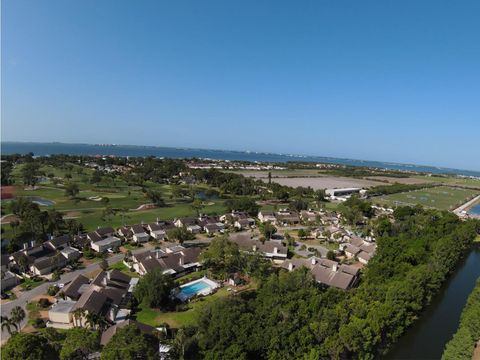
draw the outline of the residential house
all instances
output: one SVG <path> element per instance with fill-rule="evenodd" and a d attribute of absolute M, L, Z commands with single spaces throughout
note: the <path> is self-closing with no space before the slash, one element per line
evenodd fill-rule
<path fill-rule="evenodd" d="M 137 243 L 142 243 L 147 242 L 150 238 L 150 236 L 146 231 L 143 225 L 137 224 L 138 225 L 133 225 L 131 228 L 132 236 L 132 240 Z"/>
<path fill-rule="evenodd" d="M 74 319 L 73 310 L 76 304 L 76 301 L 66 300 L 60 300 L 54 304 L 48 312 L 48 318 L 47 327 L 51 327 L 63 329 L 69 329 L 74 327 Z"/>
<path fill-rule="evenodd" d="M 186 226 L 187 231 L 192 232 L 190 233 L 196 234 L 200 233 L 202 231 L 202 227 L 199 225 L 195 224 L 191 224 Z"/>
<path fill-rule="evenodd" d="M 66 286 L 62 292 L 66 299 L 57 303 L 49 314 L 49 321 L 46 326 L 63 328 L 67 328 L 75 326 L 86 326 L 92 314 L 112 324 L 128 316 L 129 310 L 125 309 L 134 287 L 138 280 L 127 275 L 117 270 L 101 271 L 90 284 L 84 276 L 79 276 Z"/>
<path fill-rule="evenodd" d="M 325 286 L 331 287 L 330 286 L 339 288 L 344 290 L 349 289 L 357 284 L 359 275 L 359 269 L 348 265 L 339 265 L 336 261 L 313 257 L 308 259 L 295 258 L 286 260 L 281 266 L 291 272 L 292 271 L 302 267 L 305 267 L 309 269 L 317 282 Z"/>
<path fill-rule="evenodd" d="M 77 277 L 73 279 L 70 283 L 66 284 L 62 290 L 61 288 L 61 293 L 63 293 L 66 299 L 73 301 L 77 301 L 83 293 L 89 286 L 90 282 L 88 278 L 82 275 L 78 275 Z"/>
<path fill-rule="evenodd" d="M 198 269 L 201 265 L 198 259 L 200 252 L 200 248 L 194 247 L 185 248 L 182 246 L 177 246 L 172 249 L 159 249 L 151 250 L 141 253 L 132 255 L 133 267 L 141 276 L 156 269 L 160 269 L 164 274 L 168 274 L 176 276 Z"/>
<path fill-rule="evenodd" d="M 260 211 L 257 216 L 260 222 L 263 223 L 269 222 L 270 223 L 274 223 L 278 220 L 277 219 L 275 215 L 274 212 L 270 211 Z"/>
<path fill-rule="evenodd" d="M 2 254 L 1 256 L 0 263 L 1 267 L 1 271 L 8 271 L 6 270 L 10 269 L 10 257 L 8 255 Z"/>
<path fill-rule="evenodd" d="M 121 241 L 118 237 L 111 236 L 104 239 L 94 242 L 91 243 L 91 247 L 94 251 L 99 252 L 104 252 L 108 250 L 108 249 L 112 249 L 120 246 L 121 245 Z"/>
<path fill-rule="evenodd" d="M 347 244 L 344 249 L 345 254 L 347 257 L 348 258 L 353 258 L 359 254 L 361 250 L 358 247 L 351 244 Z"/>
<path fill-rule="evenodd" d="M 262 243 L 261 241 L 250 238 L 248 235 L 242 234 L 240 235 L 232 236 L 231 241 L 236 243 L 242 251 L 253 253 L 259 253 L 264 257 L 269 259 L 275 262 L 280 263 L 284 261 L 287 257 L 288 253 L 288 248 L 280 242 L 276 241 L 266 241 Z"/>
<path fill-rule="evenodd" d="M 57 269 L 64 267 L 68 261 L 66 257 L 67 254 L 62 254 L 61 251 L 53 251 L 50 244 L 46 244 L 37 246 L 32 242 L 23 244 L 23 249 L 11 255 L 11 260 L 14 266 L 23 272 L 30 272 L 36 275 L 46 275 Z"/>
<path fill-rule="evenodd" d="M 100 228 L 101 227 L 97 228 L 96 232 L 100 237 L 105 238 L 113 236 L 115 233 L 114 229 L 111 227 L 106 227 Z"/>
<path fill-rule="evenodd" d="M 340 250 L 343 250 L 348 258 L 357 258 L 363 264 L 367 264 L 372 257 L 375 253 L 376 249 L 376 243 L 371 243 L 357 236 L 353 236 L 349 239 L 349 243 L 339 245 Z"/>
<path fill-rule="evenodd" d="M 67 262 L 74 261 L 80 258 L 81 255 L 79 251 L 76 249 L 69 246 L 66 246 L 59 250 L 60 254 L 66 258 Z"/>
<path fill-rule="evenodd" d="M 117 234 L 121 237 L 126 238 L 124 239 L 129 239 L 132 235 L 132 234 L 131 230 L 129 226 L 122 226 L 117 230 Z"/>
<path fill-rule="evenodd" d="M 44 245 L 49 247 L 50 249 L 55 250 L 59 250 L 64 248 L 68 246 L 72 238 L 68 235 L 63 235 L 61 236 L 55 237 L 47 241 Z"/>
<path fill-rule="evenodd" d="M 236 219 L 234 223 L 234 227 L 238 230 L 242 230 L 252 228 L 255 226 L 255 220 L 252 218 L 247 217 L 245 218 L 240 218 Z"/>
<path fill-rule="evenodd" d="M 276 224 L 285 226 L 290 225 L 298 224 L 300 223 L 300 219 L 299 214 L 295 211 L 291 211 L 287 209 L 282 209 L 275 214 L 276 218 Z"/>
<path fill-rule="evenodd" d="M 166 231 L 165 231 L 163 226 L 158 221 L 147 225 L 147 228 L 150 233 L 150 236 L 156 240 L 164 240 L 166 237 Z"/>
<path fill-rule="evenodd" d="M 173 224 L 177 227 L 186 227 L 190 226 L 195 225 L 197 224 L 197 220 L 195 218 L 191 218 L 187 217 L 185 218 L 179 218 L 175 220 L 174 220 Z"/>
<path fill-rule="evenodd" d="M 17 275 L 12 272 L 8 270 L 1 270 L 1 277 L 0 282 L 1 292 L 8 290 L 14 287 L 20 283 L 19 279 Z"/>
<path fill-rule="evenodd" d="M 224 230 L 224 224 L 220 222 L 216 222 L 218 223 L 209 223 L 204 226 L 205 232 L 210 235 L 212 235 L 216 233 L 223 232 Z"/>
<path fill-rule="evenodd" d="M 300 213 L 300 219 L 306 222 L 310 222 L 312 223 L 317 221 L 317 217 L 319 217 L 319 213 L 318 215 L 315 211 L 309 210 L 302 210 Z"/>
<path fill-rule="evenodd" d="M 49 274 L 55 270 L 63 267 L 67 264 L 67 260 L 61 253 L 57 253 L 51 256 L 36 259 L 30 267 L 31 272 L 36 275 L 45 275 Z"/>

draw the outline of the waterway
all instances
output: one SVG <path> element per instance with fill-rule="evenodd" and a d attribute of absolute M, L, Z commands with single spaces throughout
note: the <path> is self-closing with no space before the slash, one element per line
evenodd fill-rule
<path fill-rule="evenodd" d="M 31 152 L 35 155 L 42 156 L 57 154 L 84 155 L 144 156 L 151 156 L 173 158 L 203 158 L 225 160 L 240 160 L 256 162 L 280 162 L 299 161 L 329 163 L 335 164 L 381 168 L 396 170 L 437 173 L 446 173 L 480 177 L 480 171 L 464 170 L 430 166 L 352 159 L 347 159 L 308 155 L 286 154 L 259 152 L 206 149 L 177 148 L 154 146 L 116 145 L 49 143 L 21 142 L 12 142 L 0 141 L 1 153 L 6 155 L 18 153 L 23 154 Z"/>
<path fill-rule="evenodd" d="M 405 334 L 385 357 L 386 360 L 401 359 L 417 359 L 421 360 L 440 359 L 446 344 L 457 330 L 461 313 L 466 303 L 468 297 L 475 285 L 477 279 L 480 275 L 480 247 L 475 247 L 462 262 L 456 271 L 451 275 L 435 298 L 425 311 L 412 327 L 407 330 Z"/>

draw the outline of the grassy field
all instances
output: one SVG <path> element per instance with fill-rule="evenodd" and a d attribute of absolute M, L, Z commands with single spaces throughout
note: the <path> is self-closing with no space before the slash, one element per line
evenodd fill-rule
<path fill-rule="evenodd" d="M 469 178 L 450 177 L 430 176 L 414 176 L 414 178 L 421 179 L 428 179 L 429 181 L 441 184 L 456 186 L 463 186 L 478 189 L 480 189 L 480 180 Z"/>
<path fill-rule="evenodd" d="M 420 205 L 430 208 L 436 208 L 442 210 L 452 210 L 459 206 L 480 193 L 479 190 L 459 188 L 448 186 L 439 186 L 437 187 L 431 188 L 377 197 L 372 198 L 372 202 L 384 204 L 391 206 Z"/>
<path fill-rule="evenodd" d="M 230 295 L 226 288 L 221 288 L 216 293 L 199 299 L 188 304 L 188 307 L 186 311 L 171 312 L 161 312 L 160 310 L 152 309 L 142 305 L 140 306 L 140 310 L 137 314 L 137 321 L 153 326 L 157 326 L 163 323 L 167 323 L 172 327 L 177 328 L 183 326 L 193 325 L 197 322 L 200 315 L 205 306 L 214 301 L 220 298 L 223 298 Z"/>
<path fill-rule="evenodd" d="M 93 230 L 100 226 L 109 226 L 118 227 L 124 224 L 133 224 L 142 222 L 151 222 L 159 218 L 163 220 L 171 220 L 178 217 L 195 216 L 196 212 L 184 198 L 175 198 L 169 185 L 146 182 L 145 186 L 150 190 L 159 192 L 166 203 L 165 207 L 143 210 L 135 210 L 142 205 L 151 202 L 138 186 L 129 186 L 120 178 L 113 180 L 106 178 L 99 184 L 91 184 L 89 180 L 93 170 L 86 168 L 82 168 L 77 165 L 71 164 L 73 168 L 72 172 L 50 166 L 46 166 L 41 169 L 47 174 L 52 174 L 58 178 L 64 178 L 67 173 L 71 175 L 71 180 L 79 185 L 80 191 L 76 198 L 72 199 L 66 196 L 62 183 L 56 184 L 54 179 L 46 178 L 34 190 L 24 187 L 20 176 L 22 164 L 15 168 L 12 172 L 15 182 L 15 197 L 34 197 L 44 199 L 54 203 L 49 206 L 41 206 L 42 209 L 54 209 L 62 212 L 68 218 L 75 218 L 83 224 L 86 230 Z M 225 213 L 224 199 L 204 200 L 204 208 L 200 211 L 212 215 Z M 10 214 L 9 202 L 1 202 L 2 215 Z M 103 216 L 107 206 L 113 209 L 117 209 L 113 215 Z M 5 232 L 3 236 L 10 236 L 12 231 L 8 225 L 1 225 Z M 205 191 L 205 185 L 192 186 L 193 191 Z M 93 198 L 108 198 L 108 204 Z"/>

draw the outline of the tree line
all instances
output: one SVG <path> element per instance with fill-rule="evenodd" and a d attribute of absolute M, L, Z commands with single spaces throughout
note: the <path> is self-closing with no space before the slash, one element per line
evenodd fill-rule
<path fill-rule="evenodd" d="M 344 291 L 332 288 L 324 289 L 318 286 L 306 268 L 292 272 L 281 271 L 267 276 L 260 284 L 257 291 L 238 296 L 221 299 L 209 305 L 202 315 L 197 326 L 185 330 L 189 335 L 189 342 L 184 354 L 186 359 L 288 359 L 292 358 L 311 359 L 333 359 L 352 358 L 373 359 L 387 352 L 389 348 L 417 318 L 430 301 L 471 244 L 479 228 L 478 222 L 472 221 L 462 222 L 453 214 L 431 210 L 424 210 L 419 207 L 396 211 L 394 222 L 381 222 L 382 234 L 378 239 L 377 253 L 361 276 L 361 284 L 353 291 Z"/>
<path fill-rule="evenodd" d="M 458 329 L 451 340 L 447 343 L 441 360 L 471 360 L 475 348 L 475 344 L 480 340 L 480 280 L 477 280 L 476 285 L 472 292 L 469 296 L 465 307 L 462 312 Z"/>

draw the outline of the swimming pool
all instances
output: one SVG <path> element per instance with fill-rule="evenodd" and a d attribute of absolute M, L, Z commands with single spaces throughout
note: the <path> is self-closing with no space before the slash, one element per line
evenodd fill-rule
<path fill-rule="evenodd" d="M 189 283 L 185 284 L 180 287 L 180 290 L 176 296 L 178 298 L 183 301 L 185 301 L 196 295 L 209 295 L 212 291 L 220 286 L 219 284 L 205 277 L 201 278 L 203 279 L 196 280 Z"/>

